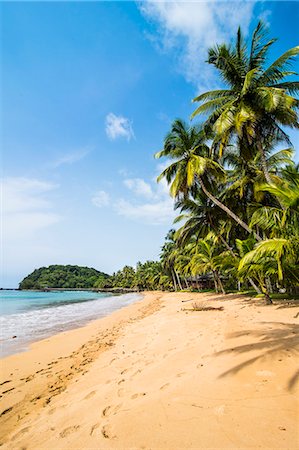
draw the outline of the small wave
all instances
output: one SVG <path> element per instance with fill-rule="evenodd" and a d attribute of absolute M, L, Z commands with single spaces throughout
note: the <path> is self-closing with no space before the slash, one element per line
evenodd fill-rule
<path fill-rule="evenodd" d="M 82 326 L 95 319 L 109 315 L 114 311 L 130 304 L 140 299 L 142 295 L 133 293 L 116 296 L 112 296 L 102 298 L 71 302 L 64 302 L 54 306 L 46 307 L 45 305 L 41 308 L 4 316 L 0 316 L 0 325 L 1 333 L 0 335 L 2 356 L 19 351 L 24 350 L 29 342 L 36 341 L 65 330 Z"/>

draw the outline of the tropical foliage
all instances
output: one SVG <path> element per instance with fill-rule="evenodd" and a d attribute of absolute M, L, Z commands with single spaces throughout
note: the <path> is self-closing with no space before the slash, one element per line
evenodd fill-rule
<path fill-rule="evenodd" d="M 144 263 L 138 262 L 135 269 L 131 266 L 125 266 L 120 270 L 114 273 L 108 278 L 104 280 L 100 279 L 94 286 L 100 289 L 111 289 L 115 288 L 143 290 L 166 289 L 171 289 L 172 285 L 167 276 L 163 272 L 161 262 L 153 261 L 147 261 Z"/>
<path fill-rule="evenodd" d="M 21 281 L 19 285 L 19 289 L 34 289 L 57 288 L 92 288 L 99 279 L 106 279 L 110 276 L 93 268 L 75 266 L 77 265 L 52 265 L 48 267 L 42 267 L 35 270 Z"/>
<path fill-rule="evenodd" d="M 248 46 L 239 28 L 234 46 L 223 44 L 209 50 L 207 62 L 217 69 L 225 88 L 202 93 L 193 100 L 200 103 L 191 117 L 201 117 L 202 125 L 190 125 L 179 119 L 175 120 L 165 140 L 163 150 L 156 154 L 157 158 L 166 157 L 169 164 L 158 178 L 158 182 L 164 178 L 170 186 L 170 194 L 176 199 L 175 207 L 180 212 L 175 221 L 184 223 L 176 232 L 172 231 L 162 250 L 162 266 L 173 282 L 174 289 L 182 288 L 182 283 L 194 285 L 194 278 L 206 274 L 213 280 L 216 291 L 234 288 L 251 287 L 265 295 L 267 301 L 271 303 L 271 294 L 276 291 L 293 292 L 299 287 L 299 171 L 292 160 L 293 150 L 286 127 L 298 128 L 298 100 L 293 96 L 299 91 L 299 82 L 291 79 L 295 74 L 291 69 L 291 63 L 299 51 L 299 47 L 291 48 L 267 67 L 269 50 L 276 40 L 267 38 L 267 33 L 263 24 L 259 21 Z M 276 150 L 284 144 L 288 148 Z"/>

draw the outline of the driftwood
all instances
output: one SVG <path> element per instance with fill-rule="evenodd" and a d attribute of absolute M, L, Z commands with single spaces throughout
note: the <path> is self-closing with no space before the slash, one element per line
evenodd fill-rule
<path fill-rule="evenodd" d="M 190 308 L 187 309 L 185 308 L 181 310 L 185 311 L 222 311 L 224 310 L 223 306 L 218 307 L 210 306 L 206 305 L 203 303 L 194 302 L 192 305 L 192 309 Z"/>

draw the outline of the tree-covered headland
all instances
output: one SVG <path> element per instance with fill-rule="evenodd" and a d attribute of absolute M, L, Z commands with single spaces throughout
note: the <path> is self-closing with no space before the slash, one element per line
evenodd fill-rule
<path fill-rule="evenodd" d="M 57 288 L 93 288 L 95 284 L 101 280 L 105 280 L 109 278 L 109 275 L 92 268 L 76 266 L 77 265 L 52 265 L 48 267 L 42 267 L 35 270 L 21 281 L 19 285 L 19 289 L 34 289 Z"/>

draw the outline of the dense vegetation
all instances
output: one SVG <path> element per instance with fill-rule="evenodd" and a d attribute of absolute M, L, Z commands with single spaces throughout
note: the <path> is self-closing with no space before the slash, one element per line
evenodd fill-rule
<path fill-rule="evenodd" d="M 19 285 L 19 289 L 33 289 L 56 288 L 92 288 L 97 281 L 106 279 L 110 276 L 93 268 L 75 266 L 77 265 L 52 265 L 48 267 L 42 267 L 33 271 L 32 273 L 23 279 Z"/>
<path fill-rule="evenodd" d="M 165 289 L 172 289 L 172 284 L 167 275 L 163 274 L 162 262 L 152 261 L 147 261 L 144 263 L 138 262 L 135 268 L 128 266 L 123 266 L 125 267 L 115 273 L 107 279 L 99 279 L 95 285 L 98 289 L 107 288 L 118 288 L 144 290 Z"/>
<path fill-rule="evenodd" d="M 299 291 L 299 167 L 292 159 L 294 152 L 287 131 L 287 127 L 299 129 L 298 112 L 299 101 L 293 95 L 299 91 L 299 82 L 291 79 L 298 74 L 291 71 L 291 63 L 299 51 L 299 47 L 291 48 L 268 66 L 269 51 L 276 39 L 268 39 L 266 30 L 261 21 L 254 31 L 249 46 L 245 41 L 239 28 L 234 45 L 218 45 L 208 51 L 208 62 L 219 72 L 221 83 L 219 89 L 203 93 L 194 99 L 199 105 L 191 117 L 201 119 L 201 124 L 190 124 L 178 119 L 174 121 L 164 143 L 163 150 L 156 154 L 157 158 L 166 157 L 169 164 L 157 180 L 166 179 L 179 214 L 174 222 L 183 224 L 177 231 L 170 231 L 162 248 L 160 261 L 156 267 L 160 274 L 154 271 L 146 286 L 179 289 L 193 287 L 202 275 L 213 281 L 215 290 L 223 292 L 233 289 L 252 289 L 264 295 L 268 303 L 271 303 L 271 295 L 276 292 L 293 293 Z M 122 282 L 126 284 L 126 270 L 119 272 Z"/>
<path fill-rule="evenodd" d="M 257 292 L 262 292 L 270 304 L 272 292 L 295 292 L 299 285 L 299 167 L 291 160 L 294 151 L 285 127 L 299 128 L 298 119 L 299 100 L 292 96 L 299 91 L 299 82 L 290 79 L 295 73 L 290 70 L 293 59 L 299 52 L 299 47 L 290 49 L 267 67 L 268 53 L 276 39 L 267 40 L 267 33 L 262 23 L 258 23 L 248 47 L 239 28 L 234 45 L 219 45 L 208 51 L 208 63 L 215 67 L 225 88 L 203 93 L 193 100 L 200 104 L 191 117 L 201 117 L 203 123 L 195 125 L 188 124 L 181 120 L 175 120 L 165 141 L 163 150 L 156 154 L 157 158 L 166 157 L 170 164 L 157 179 L 165 178 L 170 186 L 170 194 L 175 198 L 175 207 L 179 212 L 176 222 L 184 222 L 180 229 L 170 234 L 162 252 L 163 267 L 168 269 L 175 288 L 179 287 L 192 276 L 208 274 L 213 278 L 216 291 L 251 285 Z M 281 149 L 284 144 L 287 148 Z"/>

